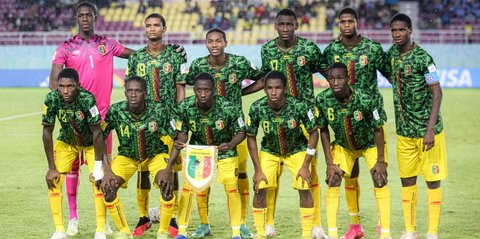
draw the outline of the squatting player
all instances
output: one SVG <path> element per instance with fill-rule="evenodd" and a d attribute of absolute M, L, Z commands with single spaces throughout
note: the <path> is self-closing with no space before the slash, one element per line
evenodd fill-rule
<path fill-rule="evenodd" d="M 330 87 L 316 96 L 316 106 L 318 110 L 318 124 L 320 128 L 320 136 L 326 160 L 327 172 L 326 208 L 329 238 L 334 239 L 338 238 L 337 221 L 337 214 L 339 207 L 341 177 L 349 177 L 360 155 L 365 158 L 371 173 L 374 185 L 374 192 L 378 209 L 380 232 L 379 239 L 391 239 L 390 234 L 390 193 L 387 183 L 387 157 L 385 150 L 383 125 L 384 121 L 380 114 L 380 108 L 377 100 L 358 88 L 353 88 L 349 83 L 347 66 L 340 62 L 332 64 L 328 69 L 327 77 Z M 330 143 L 329 125 L 334 133 L 335 140 Z"/>
<path fill-rule="evenodd" d="M 145 18 L 145 32 L 148 42 L 146 46 L 133 53 L 129 58 L 127 65 L 126 78 L 135 76 L 139 76 L 145 79 L 147 84 L 147 100 L 153 102 L 159 102 L 175 110 L 178 102 L 182 101 L 185 97 L 185 82 L 181 71 L 182 65 L 185 60 L 181 54 L 176 52 L 175 47 L 162 43 L 163 35 L 167 29 L 166 23 L 164 17 L 156 13 L 152 13 Z M 151 184 L 149 178 L 149 172 L 140 168 L 139 181 L 142 183 L 137 184 L 137 199 L 140 217 L 132 236 L 140 236 L 151 227 L 151 222 L 148 216 L 149 194 Z M 170 153 L 174 141 L 166 134 L 162 139 L 169 148 Z M 176 236 L 177 232 L 177 226 L 173 218 L 169 230 L 172 236 Z M 181 169 L 181 164 L 178 160 L 175 169 L 177 171 Z"/>
<path fill-rule="evenodd" d="M 277 187 L 277 179 L 280 165 L 282 161 L 295 177 L 293 187 L 298 190 L 300 198 L 300 210 L 302 230 L 302 239 L 312 239 L 312 232 L 314 208 L 312 193 L 310 189 L 312 178 L 310 171 L 311 167 L 311 161 L 314 156 L 318 138 L 318 131 L 313 111 L 306 103 L 291 96 L 287 96 L 286 77 L 280 71 L 271 71 L 265 77 L 265 90 L 266 96 L 254 102 L 250 107 L 247 125 L 247 139 L 248 147 L 255 171 L 253 178 L 255 192 L 253 202 L 253 214 L 258 238 L 267 238 L 265 223 L 267 207 L 267 187 Z M 263 130 L 264 136 L 261 142 L 261 150 L 259 154 L 256 137 L 260 126 Z M 309 140 L 304 134 L 300 125 L 303 124 L 309 135 Z"/>
<path fill-rule="evenodd" d="M 217 146 L 218 152 L 218 181 L 224 185 L 228 200 L 228 210 L 232 232 L 232 239 L 240 239 L 240 224 L 241 210 L 239 206 L 241 202 L 239 193 L 237 188 L 238 166 L 238 158 L 237 145 L 245 139 L 245 126 L 241 109 L 238 105 L 230 102 L 215 93 L 215 78 L 208 73 L 201 73 L 194 77 L 194 85 L 193 90 L 195 95 L 187 98 L 180 103 L 176 118 L 178 138 L 175 142 L 175 148 L 172 154 L 171 159 L 177 154 L 179 149 L 182 149 L 187 141 L 188 133 L 191 132 L 189 144 L 194 145 L 204 145 Z M 186 181 L 183 186 L 179 207 L 179 233 L 176 239 L 186 239 L 188 226 L 194 194 Z M 170 159 L 167 169 L 162 178 L 166 184 L 162 186 L 165 194 L 169 195 L 172 178 L 172 169 L 173 163 Z"/>
<path fill-rule="evenodd" d="M 126 220 L 121 202 L 117 194 L 119 187 L 127 187 L 128 181 L 135 173 L 140 168 L 146 169 L 156 177 L 158 172 L 166 167 L 166 162 L 169 158 L 167 145 L 164 144 L 160 137 L 167 135 L 174 138 L 176 133 L 173 117 L 171 113 L 171 109 L 164 105 L 151 101 L 146 101 L 147 91 L 146 81 L 138 75 L 125 80 L 125 92 L 126 100 L 113 104 L 110 108 L 102 125 L 105 137 L 113 130 L 115 130 L 119 140 L 118 154 L 112 161 L 110 167 L 105 165 L 105 175 L 102 185 L 105 195 L 105 203 L 112 218 L 120 231 L 116 238 L 131 238 L 132 236 Z M 157 232 L 157 238 L 168 238 L 168 226 L 173 211 L 174 197 L 168 197 L 160 196 L 160 203 L 162 210 L 162 214 L 160 220 L 160 226 Z M 167 220 L 162 219 L 167 216 Z"/>
<path fill-rule="evenodd" d="M 42 116 L 43 132 L 43 140 L 44 148 L 48 163 L 48 170 L 46 176 L 46 180 L 49 191 L 48 195 L 56 231 L 50 239 L 67 239 L 64 227 L 62 209 L 62 194 L 61 189 L 65 179 L 65 174 L 71 171 L 78 154 L 83 150 L 85 153 L 85 157 L 88 162 L 89 171 L 93 173 L 94 180 L 99 180 L 103 177 L 102 162 L 105 149 L 102 135 L 100 114 L 93 94 L 80 87 L 79 78 L 77 71 L 71 68 L 64 68 L 58 75 L 56 84 L 58 88 L 48 93 L 45 99 L 44 107 Z M 93 185 L 94 197 L 94 203 L 96 218 L 96 231 L 95 238 L 105 238 L 105 208 L 104 203 L 98 200 L 104 200 L 96 195 L 102 194 L 101 190 L 97 187 Z M 52 136 L 56 118 L 58 118 L 61 127 L 59 135 L 54 146 Z"/>
<path fill-rule="evenodd" d="M 338 14 L 339 21 L 340 35 L 337 39 L 333 40 L 324 50 L 323 55 L 324 56 L 322 74 L 327 78 L 327 70 L 328 66 L 336 62 L 342 62 L 347 66 L 350 85 L 355 89 L 360 89 L 369 94 L 377 100 L 381 117 L 386 121 L 387 117 L 383 107 L 383 97 L 379 91 L 377 77 L 377 70 L 381 72 L 387 79 L 385 54 L 380 44 L 371 40 L 368 38 L 359 34 L 357 30 L 358 14 L 356 10 L 352 8 L 347 7 L 340 10 Z M 360 222 L 359 211 L 360 213 L 359 202 L 360 190 L 358 181 L 359 171 L 358 158 L 355 162 L 352 172 L 344 175 L 345 185 L 345 195 L 350 217 L 350 229 L 343 235 L 342 239 L 353 239 L 363 237 L 364 232 Z"/>
<path fill-rule="evenodd" d="M 447 177 L 447 169 L 444 132 L 440 109 L 442 97 L 442 91 L 440 86 L 435 64 L 432 58 L 426 51 L 411 40 L 412 28 L 412 21 L 406 14 L 398 14 L 391 18 L 390 24 L 392 37 L 395 43 L 387 52 L 387 56 L 391 69 L 397 138 L 397 151 L 398 163 L 402 185 L 402 200 L 404 215 L 404 220 L 406 232 L 402 235 L 401 239 L 419 238 L 416 232 L 416 209 L 418 192 L 416 181 L 418 175 L 423 175 L 427 184 L 428 216 L 428 228 L 427 239 L 438 239 L 438 229 L 441 211 L 442 197 L 441 181 Z"/>

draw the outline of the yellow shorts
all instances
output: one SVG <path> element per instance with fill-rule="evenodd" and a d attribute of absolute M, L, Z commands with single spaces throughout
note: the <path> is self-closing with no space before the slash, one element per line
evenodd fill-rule
<path fill-rule="evenodd" d="M 168 146 L 168 156 L 171 153 L 174 142 L 174 141 L 170 136 L 166 135 L 167 136 L 162 136 L 161 139 L 164 143 L 164 144 Z M 173 168 L 174 172 L 177 172 L 182 170 L 182 160 L 181 155 L 180 153 L 177 159 L 174 164 Z M 146 170 L 141 169 L 141 171 L 145 171 Z"/>
<path fill-rule="evenodd" d="M 146 159 L 141 162 L 127 157 L 118 155 L 118 156 L 114 158 L 111 162 L 111 168 L 114 174 L 124 179 L 125 183 L 121 186 L 124 188 L 127 188 L 128 182 L 135 172 L 141 168 L 146 170 L 150 172 L 152 178 L 155 178 L 157 172 L 166 168 L 167 167 L 167 163 L 169 156 L 165 153 L 159 153 L 155 157 Z M 157 187 L 156 183 L 152 184 Z"/>
<path fill-rule="evenodd" d="M 434 147 L 427 151 L 422 152 L 423 138 L 410 138 L 401 136 L 397 136 L 397 150 L 398 164 L 401 178 L 408 178 L 420 175 L 423 175 L 426 181 L 436 181 L 445 179 L 448 175 L 447 168 L 446 156 L 445 137 L 443 131 L 436 135 L 435 134 L 434 143 Z"/>
<path fill-rule="evenodd" d="M 247 141 L 246 139 L 241 142 L 241 143 L 237 145 L 238 159 L 238 167 L 239 173 L 246 173 L 248 169 L 247 168 L 248 149 L 247 146 Z"/>
<path fill-rule="evenodd" d="M 339 145 L 333 145 L 331 150 L 334 164 L 339 165 L 340 169 L 345 172 L 345 177 L 349 177 L 354 166 L 355 160 L 360 157 L 364 157 L 369 169 L 372 169 L 375 165 L 377 161 L 378 157 L 377 146 L 363 150 L 350 150 L 343 147 Z M 384 160 L 388 165 L 388 157 L 386 151 L 386 147 L 384 147 Z"/>
<path fill-rule="evenodd" d="M 57 169 L 59 173 L 70 173 L 73 165 L 74 161 L 79 158 L 79 156 L 83 151 L 85 155 L 85 160 L 87 161 L 89 172 L 92 172 L 94 167 L 95 155 L 93 146 L 84 147 L 80 146 L 75 146 L 71 145 L 59 140 L 57 140 L 54 145 L 54 162 Z"/>
<path fill-rule="evenodd" d="M 237 184 L 238 174 L 239 170 L 238 169 L 238 158 L 236 157 L 230 157 L 232 158 L 227 158 L 219 160 L 217 162 L 218 177 L 217 179 L 219 183 L 226 185 Z"/>
<path fill-rule="evenodd" d="M 282 157 L 273 155 L 264 151 L 260 151 L 260 166 L 268 181 L 268 185 L 263 181 L 259 184 L 259 189 L 273 187 L 277 187 L 277 183 L 278 171 L 280 170 L 281 162 L 283 162 L 293 175 L 293 179 L 292 186 L 296 189 L 305 190 L 309 189 L 309 185 L 305 182 L 302 188 L 302 178 L 295 180 L 296 175 L 303 164 L 306 155 L 306 151 L 302 151 L 288 156 Z"/>

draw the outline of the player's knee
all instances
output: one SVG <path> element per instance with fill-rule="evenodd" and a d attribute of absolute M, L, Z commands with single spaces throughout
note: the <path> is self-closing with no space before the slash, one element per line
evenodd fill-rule
<path fill-rule="evenodd" d="M 112 191 L 108 191 L 104 193 L 104 198 L 105 202 L 113 202 L 117 196 L 116 194 L 116 190 Z"/>
<path fill-rule="evenodd" d="M 266 208 L 267 206 L 266 199 L 267 193 L 267 189 L 265 188 L 261 189 L 259 189 L 256 193 L 255 191 L 253 202 L 253 206 L 257 208 Z"/>
<path fill-rule="evenodd" d="M 304 208 L 308 208 L 313 207 L 313 197 L 311 191 L 312 190 L 297 190 L 299 191 L 300 201 L 300 207 Z"/>
<path fill-rule="evenodd" d="M 441 181 L 439 180 L 437 181 L 428 181 L 426 182 L 427 184 L 428 189 L 436 189 L 440 187 L 441 185 Z"/>
<path fill-rule="evenodd" d="M 330 184 L 327 186 L 334 187 L 339 187 L 341 184 L 342 178 L 337 174 L 335 174 L 332 178 Z"/>
<path fill-rule="evenodd" d="M 414 177 L 406 178 L 401 178 L 402 187 L 407 187 L 412 186 L 416 184 L 416 180 L 417 178 L 415 175 Z"/>

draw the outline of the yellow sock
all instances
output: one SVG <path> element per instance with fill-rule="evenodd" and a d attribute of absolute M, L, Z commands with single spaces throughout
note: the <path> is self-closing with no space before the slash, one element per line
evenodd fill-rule
<path fill-rule="evenodd" d="M 150 189 L 138 189 L 137 187 L 137 201 L 139 212 L 140 217 L 148 217 L 149 201 L 149 195 Z"/>
<path fill-rule="evenodd" d="M 122 232 L 127 234 L 131 234 L 131 232 L 128 226 L 128 224 L 126 220 L 123 208 L 121 202 L 117 196 L 112 202 L 105 202 L 107 208 L 110 214 L 118 229 Z"/>
<path fill-rule="evenodd" d="M 326 208 L 327 218 L 328 234 L 329 236 L 334 238 L 338 238 L 337 221 L 337 216 L 339 207 L 340 191 L 340 187 L 327 187 L 326 194 Z"/>
<path fill-rule="evenodd" d="M 266 214 L 267 212 L 266 219 L 266 224 L 272 226 L 276 225 L 275 224 L 274 222 L 275 210 L 276 201 L 278 193 L 278 184 L 276 188 L 269 187 L 267 190 L 267 195 L 266 199 L 267 203 L 267 209 Z"/>
<path fill-rule="evenodd" d="M 165 201 L 161 195 L 160 198 L 160 210 L 161 212 L 159 222 L 159 228 L 157 232 L 158 233 L 167 233 L 168 231 L 168 227 L 173 214 L 175 198 L 176 197 L 173 193 L 173 197 L 170 201 Z"/>
<path fill-rule="evenodd" d="M 253 212 L 254 222 L 256 229 L 257 235 L 261 238 L 266 238 L 265 224 L 266 222 L 266 214 L 267 208 L 257 208 L 253 207 Z"/>
<path fill-rule="evenodd" d="M 300 212 L 302 229 L 302 239 L 310 239 L 312 238 L 313 218 L 314 209 L 313 207 L 311 208 L 300 208 Z"/>
<path fill-rule="evenodd" d="M 48 190 L 48 196 L 51 209 L 52 216 L 56 231 L 63 232 L 65 232 L 63 221 L 62 205 L 62 201 L 63 195 L 61 191 L 61 189 L 65 179 L 65 175 L 64 174 L 60 174 L 60 178 L 59 182 L 55 184 L 55 188 L 51 189 L 53 190 Z"/>
<path fill-rule="evenodd" d="M 312 170 L 312 185 L 311 189 L 314 205 L 313 222 L 313 226 L 316 227 L 322 226 L 321 219 L 321 189 L 320 185 L 318 181 L 318 176 L 316 172 L 316 170 Z"/>
<path fill-rule="evenodd" d="M 232 184 L 234 185 L 225 185 L 225 190 L 227 194 L 228 202 L 228 207 L 230 219 L 231 227 L 232 225 L 232 237 L 236 236 L 240 236 L 240 224 L 241 212 L 241 208 L 237 206 L 241 203 L 241 201 L 240 196 L 236 184 Z"/>
<path fill-rule="evenodd" d="M 198 211 L 200 219 L 200 223 L 203 224 L 207 224 L 209 223 L 208 218 L 208 202 L 209 198 L 210 188 L 198 193 L 197 194 L 197 203 Z"/>
<path fill-rule="evenodd" d="M 428 212 L 428 234 L 430 234 L 437 235 L 438 231 L 442 204 L 442 188 L 440 187 L 436 189 L 427 189 Z"/>
<path fill-rule="evenodd" d="M 405 227 L 407 232 L 415 232 L 416 230 L 416 212 L 417 198 L 418 190 L 417 185 L 413 185 L 413 186 L 406 187 L 402 187 L 402 203 L 404 215 L 404 219 Z"/>
<path fill-rule="evenodd" d="M 390 236 L 390 203 L 391 199 L 390 195 L 390 191 L 388 186 L 385 186 L 381 188 L 374 188 L 374 192 L 375 194 L 379 218 L 379 223 L 381 227 L 381 233 L 380 238 L 384 238 L 385 237 Z"/>
<path fill-rule="evenodd" d="M 187 231 L 186 231 L 188 227 L 192 208 L 194 194 L 192 190 L 186 186 L 184 186 L 179 200 L 177 200 L 178 202 L 178 221 L 177 221 L 179 228 L 179 234 L 186 236 L 187 236 Z"/>
<path fill-rule="evenodd" d="M 95 186 L 95 183 L 92 183 L 93 190 L 94 196 L 94 204 L 96 220 L 96 232 L 105 232 L 106 216 L 106 207 L 104 199 L 104 195 L 102 191 Z"/>
<path fill-rule="evenodd" d="M 350 217 L 350 223 L 353 224 L 358 224 L 360 223 L 359 214 L 359 205 L 360 191 L 360 187 L 358 181 L 358 177 L 356 178 L 345 178 L 345 195 L 348 208 Z"/>
<path fill-rule="evenodd" d="M 238 190 L 240 195 L 241 203 L 241 217 L 240 222 L 241 224 L 245 224 L 246 222 L 246 218 L 248 213 L 249 201 L 249 182 L 248 178 L 241 179 L 239 178 L 237 182 L 238 184 Z"/>
<path fill-rule="evenodd" d="M 178 214 L 179 204 L 179 192 L 179 191 L 177 190 L 173 191 L 173 193 L 175 195 L 174 210 L 172 216 L 172 218 L 176 218 Z"/>

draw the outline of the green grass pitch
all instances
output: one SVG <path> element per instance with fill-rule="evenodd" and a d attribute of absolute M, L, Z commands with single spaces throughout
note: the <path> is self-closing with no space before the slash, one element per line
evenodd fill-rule
<path fill-rule="evenodd" d="M 41 113 L 44 95 L 49 91 L 47 89 L 3 88 L 0 92 L 0 141 L 1 148 L 0 165 L 2 180 L 0 180 L 0 235 L 10 238 L 49 238 L 54 230 L 47 197 L 47 189 L 44 178 L 47 168 L 41 137 L 42 132 Z M 480 179 L 478 155 L 480 151 L 480 113 L 476 106 L 480 98 L 480 89 L 443 89 L 444 96 L 441 109 L 445 125 L 448 160 L 449 178 L 442 183 L 444 201 L 440 226 L 440 238 L 476 238 L 480 227 L 480 204 L 479 183 Z M 397 168 L 392 94 L 390 89 L 381 89 L 385 99 L 385 105 L 389 120 L 386 126 L 388 140 L 389 174 L 389 184 L 391 192 L 391 222 L 393 238 L 398 238 L 404 229 L 401 203 L 400 182 Z M 299 220 L 298 195 L 290 186 L 292 177 L 286 170 L 281 179 L 281 187 L 276 214 L 277 238 L 298 238 L 301 231 Z M 362 161 L 360 174 L 361 188 L 361 221 L 366 232 L 366 238 L 376 238 L 376 209 L 371 180 L 366 165 Z M 91 186 L 87 179 L 88 171 L 84 165 L 82 168 L 78 202 L 78 207 L 80 218 L 80 234 L 74 238 L 93 238 L 95 229 Z M 215 180 L 210 199 L 210 221 L 213 231 L 211 238 L 230 238 L 230 231 L 225 194 L 222 187 Z M 129 226 L 133 230 L 138 218 L 135 190 L 136 177 L 133 177 L 127 190 L 120 190 L 119 194 L 124 206 Z M 427 223 L 426 187 L 422 176 L 418 178 L 419 196 L 417 212 L 418 231 L 421 237 L 425 236 Z M 348 214 L 342 189 L 338 223 L 340 235 L 348 228 Z M 318 172 L 323 183 L 325 171 L 323 152 L 320 152 Z M 326 186 L 322 183 L 322 220 L 324 229 L 326 229 L 325 206 L 324 195 Z M 151 207 L 159 205 L 159 192 L 152 188 L 150 203 Z M 244 98 L 244 112 L 255 99 L 264 94 L 260 92 L 254 95 Z M 199 223 L 196 209 L 194 208 L 189 230 L 193 231 Z M 142 238 L 154 238 L 159 224 L 155 224 Z M 114 101 L 123 99 L 122 89 L 115 89 L 112 97 Z M 68 211 L 65 196 L 63 211 L 66 225 L 68 222 Z M 250 209 L 247 223 L 250 228 L 254 229 L 252 213 Z M 253 175 L 252 166 L 249 162 L 249 177 Z M 114 223 L 109 219 L 111 227 L 116 230 Z"/>

